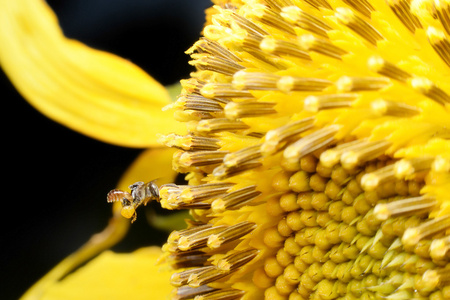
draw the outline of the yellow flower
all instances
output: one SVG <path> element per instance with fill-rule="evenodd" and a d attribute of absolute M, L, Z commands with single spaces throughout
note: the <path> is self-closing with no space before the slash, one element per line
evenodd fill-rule
<path fill-rule="evenodd" d="M 195 220 L 184 230 L 172 232 L 164 246 L 165 260 L 177 269 L 170 279 L 180 300 L 195 294 L 200 299 L 244 298 L 249 299 L 369 299 L 450 298 L 450 222 L 448 190 L 450 186 L 450 113 L 450 86 L 446 79 L 450 70 L 450 44 L 447 38 L 450 22 L 447 2 L 321 1 L 272 0 L 268 1 L 218 1 L 203 32 L 204 36 L 187 51 L 197 69 L 188 80 L 182 81 L 183 90 L 178 100 L 168 107 L 175 109 L 175 119 L 186 123 L 188 135 L 169 134 L 163 137 L 161 142 L 180 150 L 174 155 L 173 166 L 178 172 L 187 174 L 188 185 L 166 185 L 160 188 L 161 205 L 168 209 L 190 209 Z"/>
<path fill-rule="evenodd" d="M 158 201 L 168 210 L 190 209 L 193 218 L 184 229 L 172 232 L 164 246 L 161 261 L 175 269 L 170 278 L 175 299 L 449 299 L 450 285 L 450 85 L 447 79 L 450 69 L 450 3 L 444 1 L 314 0 L 216 0 L 213 8 L 207 11 L 208 21 L 203 31 L 204 36 L 187 51 L 197 71 L 182 82 L 183 90 L 177 101 L 165 107 L 164 112 L 173 110 L 175 119 L 185 125 L 187 133 L 178 130 L 160 137 L 160 142 L 177 150 L 173 157 L 173 169 L 186 175 L 187 185 L 166 184 L 160 187 Z M 158 274 L 147 275 L 139 270 L 139 275 L 162 279 Z"/>

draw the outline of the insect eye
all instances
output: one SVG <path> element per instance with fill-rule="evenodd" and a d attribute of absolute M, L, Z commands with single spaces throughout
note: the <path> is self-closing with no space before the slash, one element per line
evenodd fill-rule
<path fill-rule="evenodd" d="M 121 215 L 124 217 L 129 219 L 132 218 L 135 212 L 135 209 L 131 206 L 124 206 L 121 210 Z"/>

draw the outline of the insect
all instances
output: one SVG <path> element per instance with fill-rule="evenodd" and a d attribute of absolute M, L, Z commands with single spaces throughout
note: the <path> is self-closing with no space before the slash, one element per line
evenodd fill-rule
<path fill-rule="evenodd" d="M 117 202 L 121 202 L 122 206 L 121 213 L 122 216 L 131 220 L 132 224 L 136 220 L 137 216 L 136 209 L 143 204 L 145 205 L 152 200 L 159 200 L 159 188 L 153 181 L 146 183 L 139 181 L 129 186 L 130 192 L 122 191 L 124 190 L 115 189 L 111 190 L 107 195 L 107 203 Z"/>

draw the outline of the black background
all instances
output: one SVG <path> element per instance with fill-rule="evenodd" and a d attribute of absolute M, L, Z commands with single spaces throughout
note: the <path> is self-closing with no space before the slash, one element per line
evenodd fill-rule
<path fill-rule="evenodd" d="M 29 287 L 61 260 L 82 245 L 93 234 L 102 230 L 110 217 L 111 207 L 105 201 L 106 193 L 115 186 L 121 175 L 142 150 L 113 146 L 89 138 L 68 129 L 46 118 L 29 105 L 13 88 L 2 72 L 0 77 L 3 110 L 2 127 L 3 168 L 2 195 L 2 218 L 0 268 L 0 299 L 17 299 Z M 210 5 L 209 0 L 53 0 L 48 2 L 58 15 L 61 26 L 68 37 L 75 38 L 93 47 L 117 54 L 134 62 L 163 84 L 167 85 L 187 77 L 192 69 L 188 64 L 189 57 L 183 53 L 198 39 L 204 20 L 204 9 Z M 144 218 L 138 219 L 125 239 L 115 247 L 115 251 L 131 251 L 139 247 L 163 243 L 161 233 L 149 227 Z"/>

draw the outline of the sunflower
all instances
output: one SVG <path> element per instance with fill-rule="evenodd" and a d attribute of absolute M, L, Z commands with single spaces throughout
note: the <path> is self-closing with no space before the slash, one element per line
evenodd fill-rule
<path fill-rule="evenodd" d="M 193 219 L 186 221 L 186 228 L 171 232 L 158 263 L 169 269 L 173 299 L 450 299 L 450 216 L 448 192 L 450 188 L 450 87 L 447 78 L 450 68 L 450 3 L 445 1 L 287 0 L 268 0 L 226 1 L 216 0 L 213 7 L 207 10 L 207 21 L 200 39 L 187 51 L 196 70 L 189 79 L 181 80 L 182 90 L 176 102 L 164 106 L 163 111 L 173 113 L 174 122 L 185 126 L 160 136 L 158 142 L 176 150 L 173 156 L 173 170 L 185 174 L 186 184 L 165 184 L 159 187 L 158 202 L 167 210 L 189 210 Z M 127 217 L 136 217 L 128 212 L 129 206 L 125 201 L 121 213 Z M 162 279 L 164 275 L 148 274 L 148 278 Z M 131 195 L 135 195 L 136 185 L 131 185 Z"/>

